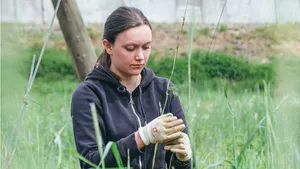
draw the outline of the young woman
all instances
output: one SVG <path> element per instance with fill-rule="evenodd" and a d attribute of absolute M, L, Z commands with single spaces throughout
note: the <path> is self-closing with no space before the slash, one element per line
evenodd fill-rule
<path fill-rule="evenodd" d="M 172 166 L 177 169 L 188 169 L 191 165 L 191 158 L 192 154 L 188 137 L 185 117 L 179 99 L 173 94 L 172 90 L 168 90 L 168 80 L 157 76 L 149 69 L 145 67 L 151 51 L 152 35 L 152 29 L 148 20 L 140 10 L 132 7 L 120 7 L 111 13 L 105 23 L 104 33 L 102 42 L 105 49 L 99 58 L 94 69 L 87 76 L 85 80 L 77 88 L 73 94 L 71 112 L 76 146 L 79 153 L 88 160 L 97 165 L 99 164 L 101 158 L 98 151 L 90 104 L 91 103 L 95 104 L 98 117 L 98 124 L 100 128 L 103 142 L 103 147 L 110 141 L 115 142 L 117 146 L 124 165 L 127 165 L 129 151 L 130 166 L 136 169 L 151 169 L 154 155 L 155 144 L 159 142 L 155 160 L 155 169 L 164 169 L 168 166 Z M 110 150 L 105 159 L 105 167 L 116 167 L 117 165 L 113 154 Z M 80 160 L 81 168 L 89 168 L 92 167 Z M 172 83 L 170 87 L 174 87 Z"/>

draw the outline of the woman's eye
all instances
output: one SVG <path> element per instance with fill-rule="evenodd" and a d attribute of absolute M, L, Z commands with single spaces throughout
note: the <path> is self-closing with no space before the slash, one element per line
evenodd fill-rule
<path fill-rule="evenodd" d="M 144 50 L 150 49 L 152 47 L 148 46 L 143 47 Z"/>
<path fill-rule="evenodd" d="M 134 51 L 134 48 L 124 48 L 128 51 Z"/>

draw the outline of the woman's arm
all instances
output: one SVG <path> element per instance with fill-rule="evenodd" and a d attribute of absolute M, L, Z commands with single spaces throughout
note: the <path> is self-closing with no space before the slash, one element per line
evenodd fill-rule
<path fill-rule="evenodd" d="M 101 106 L 100 99 L 96 95 L 93 90 L 92 86 L 82 83 L 75 91 L 72 98 L 71 111 L 75 141 L 77 150 L 80 154 L 88 160 L 97 165 L 100 163 L 101 158 L 98 150 L 97 141 L 95 133 L 91 110 L 90 103 L 94 103 L 96 107 L 98 119 L 98 123 L 101 131 L 101 136 L 103 144 L 103 149 L 108 141 L 106 137 L 106 131 L 105 124 L 102 117 L 103 113 Z M 128 162 L 127 161 L 127 150 L 130 149 L 130 157 L 134 158 L 140 155 L 141 153 L 138 148 L 135 133 L 133 133 L 126 137 L 121 139 L 116 142 L 119 152 L 124 163 Z M 116 167 L 116 161 L 112 151 L 110 151 L 105 158 L 105 163 L 107 167 Z M 91 166 L 87 164 L 82 161 L 80 161 L 81 168 L 90 168 Z"/>
<path fill-rule="evenodd" d="M 139 132 L 135 132 L 135 139 L 138 149 L 141 150 L 144 146 L 145 148 L 145 145 L 142 140 L 139 134 Z"/>
<path fill-rule="evenodd" d="M 169 92 L 168 103 L 169 112 L 173 113 L 174 116 L 178 116 L 176 117 L 183 120 L 186 127 L 183 131 L 184 133 L 188 134 L 188 127 L 187 123 L 182 107 L 180 100 L 178 96 L 174 94 L 174 90 L 170 90 Z M 166 163 L 168 164 L 168 168 L 171 164 L 175 169 L 190 169 L 191 164 L 191 160 L 183 161 L 178 160 L 175 154 L 173 156 L 171 151 L 166 151 Z M 174 88 L 175 88 L 173 84 L 169 85 Z"/>

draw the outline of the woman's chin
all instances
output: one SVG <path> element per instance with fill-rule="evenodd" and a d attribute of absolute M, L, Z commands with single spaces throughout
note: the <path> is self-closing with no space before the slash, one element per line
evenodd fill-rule
<path fill-rule="evenodd" d="M 138 70 L 140 71 L 134 71 L 133 70 L 132 75 L 137 76 L 141 74 L 142 70 Z"/>
<path fill-rule="evenodd" d="M 130 74 L 133 76 L 137 76 L 141 74 L 142 70 L 143 69 L 134 69 L 130 71 Z"/>

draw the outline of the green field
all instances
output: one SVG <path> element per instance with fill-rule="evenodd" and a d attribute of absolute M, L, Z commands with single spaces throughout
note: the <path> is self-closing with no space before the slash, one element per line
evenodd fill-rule
<path fill-rule="evenodd" d="M 300 56 L 276 56 L 277 60 L 275 67 L 276 76 L 273 84 L 267 84 L 256 90 L 247 90 L 241 87 L 232 89 L 230 81 L 222 79 L 211 79 L 205 78 L 206 83 L 199 83 L 189 86 L 185 83 L 177 85 L 180 97 L 188 119 L 191 141 L 193 145 L 195 168 L 199 169 L 214 168 L 274 169 L 300 169 Z M 23 116 L 18 121 L 26 90 L 29 76 L 24 58 L 40 53 L 32 53 L 32 47 L 24 45 L 18 37 L 24 36 L 20 30 L 20 26 L 2 26 L 1 35 L 1 133 L 0 137 L 1 143 L 1 167 L 6 169 L 15 146 L 15 152 L 11 162 L 10 169 L 75 169 L 80 167 L 76 156 L 71 123 L 70 108 L 71 95 L 79 82 L 70 78 L 60 80 L 38 77 L 34 83 L 26 110 Z M 191 87 L 191 97 L 188 96 L 188 87 Z M 15 142 L 14 132 L 18 133 L 17 142 Z M 197 83 L 203 79 L 196 79 Z M 213 89 L 210 84 L 216 85 Z M 45 35 L 35 35 L 43 37 Z"/>

